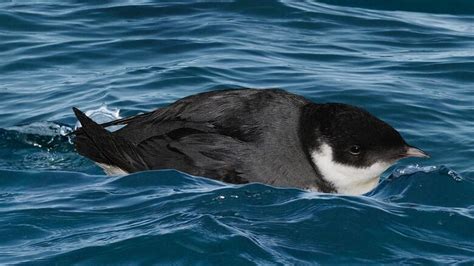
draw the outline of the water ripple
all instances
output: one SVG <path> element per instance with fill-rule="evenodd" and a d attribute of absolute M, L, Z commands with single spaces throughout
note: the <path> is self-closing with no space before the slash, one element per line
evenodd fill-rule
<path fill-rule="evenodd" d="M 34 262 L 45 264 L 87 263 L 92 264 L 132 263 L 193 264 L 327 264 L 472 263 L 474 211 L 472 205 L 474 166 L 469 158 L 474 158 L 473 82 L 474 6 L 470 0 L 438 1 L 351 1 L 341 0 L 256 2 L 244 0 L 217 2 L 161 2 L 116 0 L 84 4 L 73 0 L 61 3 L 17 1 L 0 3 L 0 157 L 0 234 L 0 263 Z M 173 171 L 153 171 L 118 177 L 105 177 L 100 169 L 91 162 L 77 155 L 68 138 L 64 136 L 77 122 L 70 109 L 73 105 L 84 110 L 96 110 L 104 104 L 126 116 L 155 109 L 188 95 L 209 90 L 240 87 L 281 87 L 317 102 L 343 102 L 363 107 L 397 128 L 409 143 L 428 151 L 433 157 L 424 165 L 412 158 L 385 172 L 379 187 L 362 197 L 337 196 L 254 184 L 240 186 L 230 185 Z"/>

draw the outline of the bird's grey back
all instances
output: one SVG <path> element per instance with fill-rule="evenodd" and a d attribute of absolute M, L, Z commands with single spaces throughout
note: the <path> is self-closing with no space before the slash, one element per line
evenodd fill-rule
<path fill-rule="evenodd" d="M 235 171 L 237 175 L 251 182 L 262 182 L 270 184 L 285 186 L 310 187 L 317 176 L 305 153 L 299 135 L 299 125 L 302 106 L 309 103 L 305 98 L 281 90 L 271 89 L 263 90 L 238 90 L 216 91 L 199 94 L 184 98 L 167 107 L 157 110 L 145 118 L 130 124 L 117 132 L 116 134 L 128 139 L 144 149 L 148 147 L 157 146 L 165 147 L 183 153 L 188 153 L 193 159 L 194 168 L 183 158 L 181 163 L 169 161 L 168 165 L 172 168 L 174 162 L 192 168 L 180 170 L 202 175 L 211 174 L 197 171 L 200 166 L 222 171 Z M 171 132 L 180 132 L 186 135 L 177 141 L 171 142 L 157 137 Z M 149 158 L 162 165 L 164 158 Z M 187 135 L 183 128 L 191 132 L 195 130 L 196 134 Z M 154 143 L 144 145 L 148 140 Z M 163 152 L 163 156 L 170 155 Z"/>

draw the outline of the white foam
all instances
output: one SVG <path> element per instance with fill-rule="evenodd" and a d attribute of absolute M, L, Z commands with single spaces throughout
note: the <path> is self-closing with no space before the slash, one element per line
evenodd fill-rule
<path fill-rule="evenodd" d="M 459 174 L 452 170 L 449 170 L 448 173 L 448 175 L 452 177 L 454 180 L 459 182 L 463 180 L 463 179 Z"/>
<path fill-rule="evenodd" d="M 100 107 L 96 109 L 93 109 L 85 111 L 85 114 L 97 123 L 104 123 L 123 118 L 119 115 L 120 109 L 110 108 L 108 108 L 105 104 Z M 118 130 L 119 128 L 124 127 L 120 125 L 118 126 L 112 126 L 107 128 L 107 130 L 112 131 Z M 75 130 L 76 130 L 82 126 L 78 120 L 75 126 Z"/>
<path fill-rule="evenodd" d="M 72 131 L 70 127 L 53 122 L 35 122 L 30 124 L 18 126 L 14 126 L 6 128 L 8 130 L 16 131 L 23 134 L 30 134 L 42 136 L 52 136 L 63 135 L 63 136 Z"/>
<path fill-rule="evenodd" d="M 413 174 L 419 172 L 423 172 L 427 173 L 435 171 L 439 169 L 439 167 L 437 166 L 420 166 L 417 164 L 413 165 L 409 165 L 403 168 L 399 168 L 395 169 L 393 173 L 391 174 L 395 177 L 400 177 L 400 176 Z"/>

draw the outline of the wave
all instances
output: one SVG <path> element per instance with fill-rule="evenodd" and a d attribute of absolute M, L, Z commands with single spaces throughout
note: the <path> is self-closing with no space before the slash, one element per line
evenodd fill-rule
<path fill-rule="evenodd" d="M 425 13 L 442 14 L 465 15 L 470 15 L 474 14 L 474 2 L 467 0 L 455 0 L 449 1 L 443 0 L 439 1 L 421 0 L 390 0 L 386 1 L 368 0 L 317 0 L 313 2 L 348 7 L 352 7 L 368 9 L 392 11 L 404 11 Z"/>
<path fill-rule="evenodd" d="M 340 252 L 338 261 L 365 263 L 371 261 L 386 263 L 423 261 L 441 263 L 472 261 L 473 245 L 466 230 L 474 225 L 474 214 L 469 205 L 474 186 L 471 179 L 454 180 L 445 166 L 427 172 L 417 171 L 408 175 L 390 176 L 374 191 L 367 196 L 355 197 L 308 192 L 296 189 L 278 188 L 260 184 L 230 185 L 204 178 L 190 176 L 173 170 L 149 171 L 118 177 L 109 177 L 71 172 L 21 171 L 0 170 L 0 198 L 4 241 L 1 263 L 16 263 L 35 258 L 32 262 L 67 263 L 166 262 L 217 262 L 228 256 L 229 261 L 251 263 L 256 257 L 260 262 L 299 263 L 305 261 L 331 262 L 333 249 L 341 245 L 349 247 Z M 17 239 L 17 232 L 28 232 L 28 239 Z M 379 244 L 375 246 L 366 246 L 367 239 Z M 50 219 L 55 219 L 55 226 L 50 226 Z M 126 259 L 118 254 L 130 254 Z M 429 257 L 434 251 L 438 256 Z M 16 253 L 14 257 L 4 255 Z"/>
<path fill-rule="evenodd" d="M 149 171 L 122 176 L 106 177 L 96 169 L 94 175 L 63 170 L 91 172 L 90 168 L 97 168 L 77 155 L 66 134 L 72 131 L 71 127 L 53 121 L 0 129 L 0 153 L 14 152 L 1 161 L 0 172 L 0 223 L 7 225 L 1 230 L 4 237 L 0 263 L 38 262 L 47 263 L 70 263 L 177 262 L 185 264 L 190 262 L 217 263 L 226 257 L 226 262 L 247 263 L 258 261 L 263 264 L 271 262 L 286 264 L 314 262 L 323 263 L 333 261 L 332 250 L 342 245 L 348 246 L 347 252 L 339 251 L 339 262 L 422 263 L 433 262 L 437 263 L 472 262 L 473 246 L 466 229 L 474 224 L 471 196 L 474 192 L 474 181 L 445 166 L 425 166 L 411 165 L 397 168 L 367 195 L 358 197 L 317 193 L 288 188 L 277 188 L 262 184 L 232 185 L 171 170 Z M 367 238 L 379 245 L 368 248 L 365 244 Z M 18 234 L 29 234 L 26 240 L 16 238 Z M 118 256 L 124 252 L 131 255 L 126 258 Z M 434 251 L 438 256 L 427 260 Z M 50 219 L 55 220 L 55 226 L 50 226 Z M 390 244 L 383 244 L 388 237 Z"/>
<path fill-rule="evenodd" d="M 21 3 L 17 1 L 0 3 L 0 47 L 2 80 L 0 89 L 0 263 L 83 264 L 161 263 L 166 264 L 416 264 L 473 264 L 473 174 L 474 140 L 472 136 L 472 61 L 474 3 L 469 0 L 439 1 L 416 0 L 384 1 L 341 0 L 271 1 L 260 2 L 240 0 L 217 3 L 200 1 L 162 2 L 116 0 L 107 2 Z M 92 111 L 105 103 L 120 109 L 123 116 L 149 111 L 191 94 L 217 89 L 241 87 L 281 87 L 316 102 L 341 102 L 361 106 L 397 128 L 409 143 L 427 150 L 432 156 L 427 165 L 417 166 L 415 160 L 405 159 L 397 168 L 387 171 L 378 187 L 374 191 L 359 197 L 324 194 L 258 184 L 232 185 L 173 171 L 153 171 L 107 178 L 94 163 L 78 155 L 65 133 L 70 132 L 76 123 L 71 107 Z M 112 111 L 104 117 L 117 117 Z"/>

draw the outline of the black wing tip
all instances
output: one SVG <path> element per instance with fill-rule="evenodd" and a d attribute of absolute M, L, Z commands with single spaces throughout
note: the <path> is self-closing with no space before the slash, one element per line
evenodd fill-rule
<path fill-rule="evenodd" d="M 83 112 L 77 108 L 76 107 L 72 107 L 72 109 L 77 118 L 80 119 L 84 117 L 87 117 L 84 112 Z"/>
<path fill-rule="evenodd" d="M 77 108 L 76 107 L 72 107 L 73 110 L 76 116 L 81 124 L 81 127 L 86 127 L 90 125 L 96 125 L 97 123 L 95 122 L 83 112 Z"/>
<path fill-rule="evenodd" d="M 90 132 L 88 133 L 95 132 L 95 133 L 102 132 L 106 132 L 106 131 L 102 126 L 98 124 L 89 117 L 86 114 L 75 107 L 72 107 L 73 110 L 75 114 L 81 125 L 81 127 L 79 128 L 71 134 L 85 133 Z"/>

